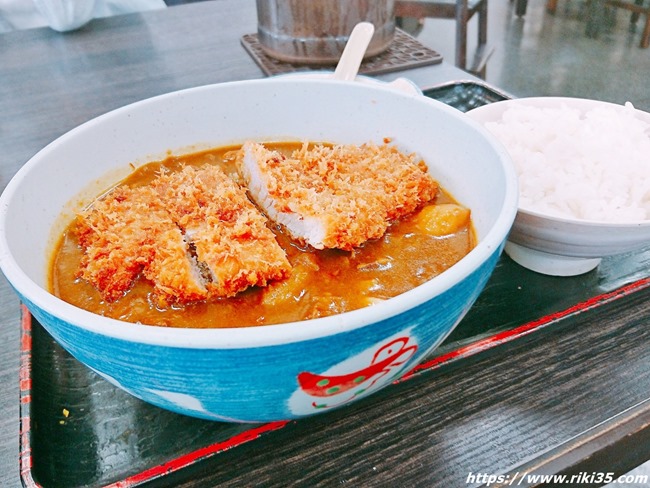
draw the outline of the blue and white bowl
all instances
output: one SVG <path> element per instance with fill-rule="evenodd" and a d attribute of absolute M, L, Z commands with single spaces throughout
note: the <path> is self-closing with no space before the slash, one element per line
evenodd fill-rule
<path fill-rule="evenodd" d="M 40 151 L 16 174 L 0 198 L 0 266 L 8 280 L 36 318 L 65 349 L 110 382 L 142 400 L 179 413 L 220 421 L 257 422 L 303 417 L 343 406 L 379 390 L 410 370 L 427 355 L 449 334 L 475 301 L 489 277 L 502 250 L 517 209 L 516 177 L 508 155 L 477 123 L 441 103 L 419 96 L 367 84 L 288 78 L 237 82 L 199 87 L 147 99 L 100 116 L 67 133 Z M 401 148 L 421 154 L 435 178 L 461 202 L 471 208 L 479 242 L 475 249 L 449 270 L 413 290 L 379 304 L 348 313 L 296 323 L 232 329 L 182 329 L 137 325 L 99 316 L 66 303 L 48 292 L 48 264 L 57 237 L 79 208 L 131 171 L 130 162 L 137 165 L 164 157 L 168 151 L 182 153 L 203 148 L 240 143 L 246 140 L 314 140 L 344 143 L 380 142 L 389 137 Z"/>

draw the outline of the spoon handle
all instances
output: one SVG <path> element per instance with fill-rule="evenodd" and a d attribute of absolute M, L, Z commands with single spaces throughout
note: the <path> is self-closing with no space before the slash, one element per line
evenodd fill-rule
<path fill-rule="evenodd" d="M 374 33 L 374 24 L 367 22 L 360 22 L 354 27 L 346 44 L 335 70 L 333 78 L 340 80 L 350 81 L 355 79 L 367 48 Z"/>

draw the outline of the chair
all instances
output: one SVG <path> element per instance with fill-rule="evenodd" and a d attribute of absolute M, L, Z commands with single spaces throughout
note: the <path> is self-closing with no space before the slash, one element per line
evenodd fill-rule
<path fill-rule="evenodd" d="M 487 45 L 487 26 L 488 0 L 395 0 L 395 17 L 400 18 L 415 18 L 419 19 L 427 17 L 432 18 L 455 19 L 456 23 L 455 50 L 455 65 L 485 79 L 486 64 L 491 52 Z M 471 67 L 467 68 L 467 42 L 468 22 L 474 15 L 478 13 L 478 42 L 476 54 Z"/>
<path fill-rule="evenodd" d="M 632 12 L 631 23 L 635 24 L 641 15 L 645 15 L 645 25 L 641 37 L 640 44 L 640 48 L 648 48 L 650 45 L 650 5 L 643 6 L 643 0 L 634 0 L 634 2 L 623 0 L 606 0 L 605 4 L 610 7 L 621 8 Z"/>
<path fill-rule="evenodd" d="M 650 5 L 643 6 L 644 0 L 589 0 L 589 11 L 587 17 L 587 34 L 593 38 L 598 34 L 599 24 L 603 15 L 603 11 L 605 7 L 621 8 L 632 12 L 631 23 L 635 25 L 641 15 L 645 15 L 645 24 L 639 46 L 644 49 L 650 47 Z M 556 13 L 558 0 L 547 0 L 546 10 L 552 14 Z"/>
<path fill-rule="evenodd" d="M 527 9 L 527 0 L 516 0 L 516 7 L 515 14 L 519 17 L 521 17 L 525 16 Z"/>

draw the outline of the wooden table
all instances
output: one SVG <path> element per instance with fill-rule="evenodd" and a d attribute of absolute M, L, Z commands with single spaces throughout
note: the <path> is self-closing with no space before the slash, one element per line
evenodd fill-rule
<path fill-rule="evenodd" d="M 250 426 L 219 424 L 179 416 L 132 399 L 69 358 L 36 323 L 22 322 L 20 304 L 5 280 L 0 283 L 0 411 L 0 487 L 21 486 L 20 468 L 27 486 L 101 486 L 115 481 L 130 487 L 149 480 L 151 486 L 275 485 L 332 486 L 478 486 L 486 483 L 489 475 L 519 476 L 531 472 L 564 473 L 599 472 L 621 474 L 650 457 L 650 251 L 606 259 L 598 270 L 576 278 L 552 278 L 528 272 L 503 256 L 484 293 L 461 324 L 430 360 L 399 382 L 357 405 L 305 421 Z M 260 69 L 241 46 L 240 36 L 255 31 L 256 19 L 253 0 L 219 0 L 94 21 L 79 31 L 62 35 L 45 28 L 0 35 L 0 180 L 2 189 L 23 163 L 48 142 L 88 119 L 128 103 L 173 90 L 229 80 L 264 77 Z M 425 89 L 459 79 L 478 81 L 446 62 L 402 72 Z M 74 410 L 75 400 L 85 407 Z M 382 75 L 388 80 L 401 74 Z"/>

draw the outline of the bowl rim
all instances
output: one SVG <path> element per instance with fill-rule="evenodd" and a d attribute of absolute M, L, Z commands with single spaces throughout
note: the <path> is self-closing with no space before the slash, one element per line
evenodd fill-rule
<path fill-rule="evenodd" d="M 567 108 L 586 110 L 598 107 L 610 107 L 620 110 L 626 110 L 633 109 L 637 115 L 641 115 L 649 125 L 650 123 L 650 113 L 636 108 L 629 101 L 623 104 L 607 101 L 577 97 L 547 96 L 530 96 L 503 100 L 469 110 L 467 114 L 471 119 L 478 122 L 482 125 L 496 120 L 492 117 L 488 120 L 484 118 L 485 114 L 491 115 L 500 115 L 510 106 L 518 106 L 530 103 L 536 107 L 559 108 L 563 103 L 567 104 Z M 595 228 L 604 227 L 610 227 L 614 229 L 625 229 L 650 226 L 650 218 L 636 221 L 618 222 L 596 219 L 583 219 L 566 215 L 557 215 L 547 213 L 527 207 L 519 206 L 519 212 L 532 217 L 562 224 L 569 224 Z M 629 102 L 631 107 L 626 106 Z"/>
<path fill-rule="evenodd" d="M 453 267 L 419 286 L 393 298 L 361 309 L 325 317 L 286 323 L 234 328 L 185 328 L 138 324 L 105 317 L 67 303 L 33 281 L 18 265 L 10 253 L 6 235 L 6 222 L 9 203 L 17 193 L 24 177 L 38 166 L 53 145 L 70 137 L 87 125 L 100 123 L 104 118 L 113 117 L 139 104 L 152 103 L 161 98 L 172 97 L 184 92 L 237 84 L 250 85 L 251 90 L 259 83 L 335 84 L 340 83 L 349 86 L 349 82 L 308 79 L 282 79 L 278 77 L 211 84 L 178 90 L 140 100 L 109 111 L 86 121 L 60 136 L 41 149 L 20 168 L 9 182 L 0 197 L 0 268 L 16 292 L 42 311 L 83 330 L 115 339 L 144 344 L 179 348 L 208 349 L 212 348 L 227 349 L 273 346 L 317 339 L 362 328 L 376 322 L 388 320 L 419 305 L 455 286 L 479 268 L 492 254 L 501 250 L 516 216 L 518 193 L 516 173 L 509 155 L 481 124 L 464 117 L 463 113 L 438 101 L 426 97 L 402 93 L 381 85 L 364 84 L 363 90 L 390 92 L 393 97 L 416 98 L 423 103 L 432 104 L 450 116 L 460 118 L 482 136 L 497 154 L 505 187 L 500 212 L 491 227 L 473 249 Z"/>
<path fill-rule="evenodd" d="M 555 215 L 534 210 L 522 207 L 519 207 L 518 212 L 525 215 L 538 219 L 542 219 L 546 221 L 559 223 L 560 224 L 579 225 L 584 227 L 595 228 L 629 229 L 631 228 L 646 227 L 650 227 L 650 219 L 638 221 L 622 222 L 614 222 L 602 220 L 589 220 L 566 216 Z"/>

